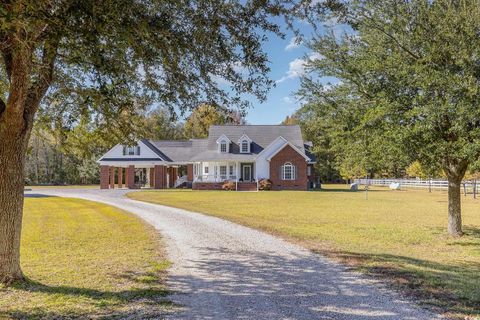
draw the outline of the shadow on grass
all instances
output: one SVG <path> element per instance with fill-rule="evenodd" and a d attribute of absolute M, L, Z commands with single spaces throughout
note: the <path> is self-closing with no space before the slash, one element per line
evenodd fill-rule
<path fill-rule="evenodd" d="M 480 316 L 480 297 L 478 290 L 480 283 L 480 265 L 475 263 L 446 264 L 408 257 L 388 254 L 371 254 L 340 251 L 330 251 L 314 250 L 314 252 L 324 254 L 346 265 L 379 279 L 386 280 L 387 283 L 408 296 L 444 311 L 456 318 L 461 319 L 473 315 Z"/>
<path fill-rule="evenodd" d="M 12 310 L 5 312 L 0 312 L 0 319 L 84 319 L 98 318 L 119 319 L 146 319 L 161 318 L 174 309 L 175 305 L 165 297 L 171 293 L 163 286 L 163 282 L 158 272 L 150 272 L 140 273 L 132 271 L 128 271 L 117 277 L 131 281 L 133 289 L 114 291 L 61 285 L 57 286 L 44 284 L 27 278 L 21 282 L 14 283 L 10 288 L 30 293 L 41 293 L 49 295 L 53 299 L 64 299 L 72 304 L 72 309 L 62 305 L 58 307 L 39 307 L 28 310 L 19 306 L 17 310 Z M 89 304 L 83 308 L 71 299 L 79 298 L 82 304 Z M 85 298 L 90 300 L 85 303 Z M 88 310 L 88 312 L 82 311 L 82 309 Z"/>
<path fill-rule="evenodd" d="M 25 195 L 24 193 L 24 198 L 45 198 L 58 197 L 56 196 L 48 195 L 37 193 L 26 193 Z"/>
<path fill-rule="evenodd" d="M 142 299 L 155 299 L 159 297 L 165 297 L 168 293 L 167 289 L 153 288 L 138 288 L 120 291 L 105 291 L 88 288 L 82 288 L 67 286 L 56 286 L 46 285 L 39 282 L 27 279 L 25 281 L 14 284 L 11 288 L 31 292 L 40 292 L 50 294 L 58 294 L 66 296 L 81 296 L 97 300 L 104 300 L 106 299 L 121 302 L 127 302 Z M 140 280 L 135 280 L 140 283 L 145 283 Z M 154 282 L 159 282 L 157 281 L 151 281 Z"/>

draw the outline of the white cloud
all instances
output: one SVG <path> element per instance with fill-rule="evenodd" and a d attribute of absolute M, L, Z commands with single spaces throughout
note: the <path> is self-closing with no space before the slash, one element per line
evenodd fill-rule
<path fill-rule="evenodd" d="M 312 53 L 306 58 L 308 59 L 303 59 L 297 58 L 290 62 L 289 64 L 289 68 L 285 75 L 275 82 L 279 83 L 283 82 L 289 79 L 292 79 L 297 78 L 305 74 L 305 65 L 307 61 L 311 61 L 324 58 L 319 54 L 317 53 Z"/>
<path fill-rule="evenodd" d="M 290 41 L 286 47 L 285 48 L 286 51 L 289 51 L 299 47 L 302 43 L 302 41 L 297 37 L 292 37 L 290 40 Z"/>
<path fill-rule="evenodd" d="M 292 97 L 286 96 L 284 98 L 283 96 L 283 101 L 288 104 L 293 104 L 295 102 L 294 99 L 290 98 Z"/>

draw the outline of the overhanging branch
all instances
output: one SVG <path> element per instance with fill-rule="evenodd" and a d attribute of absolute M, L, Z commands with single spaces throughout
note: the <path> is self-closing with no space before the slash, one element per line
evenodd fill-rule
<path fill-rule="evenodd" d="M 58 39 L 50 42 L 46 42 L 44 45 L 42 55 L 42 61 L 39 68 L 37 80 L 33 82 L 29 89 L 25 105 L 24 113 L 25 125 L 25 130 L 32 126 L 34 116 L 37 110 L 41 100 L 45 95 L 53 80 L 54 69 L 58 46 Z"/>

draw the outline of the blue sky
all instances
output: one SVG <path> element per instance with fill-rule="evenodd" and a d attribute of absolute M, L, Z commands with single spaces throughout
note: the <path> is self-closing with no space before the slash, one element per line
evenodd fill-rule
<path fill-rule="evenodd" d="M 277 124 L 284 120 L 287 115 L 291 115 L 300 105 L 294 95 L 300 86 L 300 80 L 299 78 L 303 71 L 303 63 L 304 59 L 310 52 L 303 44 L 295 45 L 293 40 L 294 36 L 291 32 L 287 32 L 287 36 L 283 39 L 275 36 L 271 36 L 268 42 L 264 44 L 264 49 L 267 53 L 269 57 L 271 70 L 270 74 L 270 78 L 276 81 L 276 87 L 272 88 L 268 94 L 267 100 L 262 103 L 255 99 L 250 100 L 254 106 L 248 110 L 247 121 L 250 124 Z M 311 36 L 311 28 L 305 23 L 300 22 L 297 26 L 307 39 Z"/>
<path fill-rule="evenodd" d="M 295 26 L 304 38 L 303 44 L 295 43 L 293 31 L 283 30 L 286 35 L 285 40 L 275 35 L 271 35 L 268 41 L 264 43 L 263 48 L 268 55 L 271 69 L 269 77 L 276 82 L 276 86 L 269 91 L 265 102 L 261 102 L 251 96 L 244 97 L 252 103 L 252 107 L 248 109 L 246 119 L 248 124 L 280 124 L 288 115 L 292 115 L 300 106 L 301 102 L 295 97 L 295 93 L 300 89 L 300 78 L 304 71 L 303 67 L 306 57 L 316 58 L 315 53 L 311 52 L 305 45 L 312 37 L 313 34 L 311 26 L 305 22 L 298 21 Z M 335 23 L 334 21 L 330 21 L 319 27 L 318 31 L 323 32 L 332 29 L 335 36 L 340 37 L 344 32 L 349 33 L 351 32 L 347 26 Z M 325 83 L 335 83 L 337 79 L 331 78 L 316 78 Z M 228 87 L 229 83 L 220 78 L 216 80 L 221 86 Z"/>

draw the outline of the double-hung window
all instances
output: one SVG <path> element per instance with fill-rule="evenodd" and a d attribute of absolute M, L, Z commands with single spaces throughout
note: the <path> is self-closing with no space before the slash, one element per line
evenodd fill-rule
<path fill-rule="evenodd" d="M 227 153 L 227 142 L 225 141 L 221 141 L 220 144 L 220 152 L 223 153 Z"/>
<path fill-rule="evenodd" d="M 220 168 L 220 177 L 223 181 L 224 180 L 228 177 L 226 176 L 227 174 L 227 166 L 223 165 L 221 165 Z"/>
<path fill-rule="evenodd" d="M 249 153 L 249 142 L 247 140 L 243 140 L 241 143 L 241 153 Z"/>
<path fill-rule="evenodd" d="M 295 180 L 295 167 L 292 163 L 288 162 L 282 166 L 282 180 Z"/>

